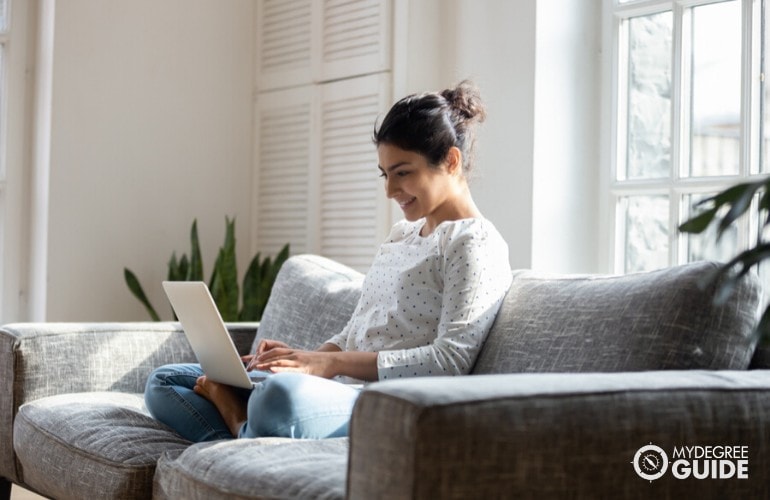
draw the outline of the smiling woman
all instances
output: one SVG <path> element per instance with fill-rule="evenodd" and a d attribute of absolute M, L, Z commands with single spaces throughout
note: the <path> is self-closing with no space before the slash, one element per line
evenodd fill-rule
<path fill-rule="evenodd" d="M 380 247 L 363 282 L 361 297 L 347 325 L 339 332 L 327 332 L 331 336 L 316 351 L 304 351 L 274 340 L 263 339 L 254 353 L 244 358 L 250 371 L 263 380 L 247 393 L 209 380 L 197 365 L 166 365 L 154 371 L 147 384 L 145 399 L 149 412 L 192 442 L 235 437 L 259 437 L 326 438 L 347 435 L 349 419 L 359 391 L 342 381 L 355 383 L 405 377 L 469 374 L 484 343 L 512 278 L 508 257 L 508 247 L 491 222 L 482 217 L 470 194 L 466 174 L 472 163 L 475 126 L 485 115 L 476 88 L 466 81 L 455 88 L 406 97 L 393 106 L 373 135 L 387 196 L 398 203 L 407 219 L 394 225 L 388 238 Z"/>
<path fill-rule="evenodd" d="M 475 218 L 482 216 L 472 199 L 466 176 L 472 170 L 475 145 L 475 125 L 484 120 L 486 113 L 477 89 L 469 81 L 464 81 L 455 88 L 406 97 L 394 105 L 374 134 L 373 140 L 377 146 L 381 175 L 385 180 L 386 195 L 397 202 L 410 222 L 425 218 L 421 236 L 429 235 L 442 221 Z"/>

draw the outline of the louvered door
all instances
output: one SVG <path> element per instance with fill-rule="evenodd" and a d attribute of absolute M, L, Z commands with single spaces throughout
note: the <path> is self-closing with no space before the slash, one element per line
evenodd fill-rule
<path fill-rule="evenodd" d="M 315 3 L 317 9 L 322 7 L 322 13 L 313 17 L 316 23 L 315 32 L 320 38 L 313 48 L 321 53 L 314 55 L 313 60 L 315 65 L 314 76 L 318 81 L 327 81 L 352 76 L 369 74 L 388 70 L 390 66 L 390 47 L 389 38 L 391 18 L 391 9 L 390 0 L 324 0 Z"/>
<path fill-rule="evenodd" d="M 368 268 L 376 250 L 387 233 L 389 222 L 387 215 L 386 201 L 379 176 L 376 151 L 371 139 L 375 121 L 379 113 L 382 113 L 388 102 L 388 74 L 382 74 L 345 80 L 323 85 L 320 89 L 320 131 L 319 156 L 320 161 L 319 228 L 319 253 L 362 271 Z"/>
<path fill-rule="evenodd" d="M 314 38 L 313 29 L 314 4 L 319 3 L 312 0 L 259 0 L 257 10 L 257 41 L 256 82 L 260 90 L 272 89 L 310 83 L 312 79 L 312 47 Z"/>
<path fill-rule="evenodd" d="M 257 11 L 257 48 L 256 81 L 259 89 L 264 90 L 297 86 L 313 82 L 323 82 L 387 71 L 390 67 L 391 0 L 259 0 Z"/>
<path fill-rule="evenodd" d="M 390 58 L 391 0 L 259 0 L 257 9 L 256 124 L 253 249 L 273 255 L 287 242 L 291 244 L 292 254 L 307 252 L 321 254 L 363 271 L 367 269 L 390 224 L 389 212 L 376 169 L 377 155 L 371 139 L 375 119 L 390 103 Z"/>
<path fill-rule="evenodd" d="M 312 87 L 306 86 L 300 88 L 262 93 L 257 100 L 255 145 L 258 168 L 255 173 L 255 182 L 254 247 L 265 254 L 273 256 L 288 242 L 291 246 L 291 253 L 296 254 L 313 251 L 315 236 L 309 231 L 308 222 L 311 212 L 311 198 L 307 195 L 313 188 L 311 181 L 311 155 Z"/>

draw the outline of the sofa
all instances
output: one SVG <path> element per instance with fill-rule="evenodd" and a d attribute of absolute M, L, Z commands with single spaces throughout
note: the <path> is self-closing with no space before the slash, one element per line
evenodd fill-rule
<path fill-rule="evenodd" d="M 770 498 L 770 351 L 751 335 L 763 302 L 759 278 L 747 275 L 726 301 L 715 303 L 715 286 L 703 287 L 702 280 L 718 264 L 701 262 L 650 272 L 618 276 L 545 274 L 526 270 L 514 271 L 512 284 L 470 376 L 415 378 L 366 384 L 355 406 L 348 437 L 327 440 L 243 439 L 191 444 L 148 415 L 141 396 L 149 372 L 161 364 L 194 361 L 194 355 L 177 323 L 10 324 L 0 328 L 0 494 L 7 500 L 13 483 L 56 499 L 149 498 L 220 499 L 293 498 L 333 499 L 482 498 L 646 498 L 651 497 Z M 227 324 L 238 350 L 246 354 L 260 338 L 273 338 L 311 349 L 344 326 L 360 293 L 362 275 L 338 263 L 311 254 L 291 257 L 281 269 L 260 324 Z M 697 478 L 709 465 L 715 477 Z"/>

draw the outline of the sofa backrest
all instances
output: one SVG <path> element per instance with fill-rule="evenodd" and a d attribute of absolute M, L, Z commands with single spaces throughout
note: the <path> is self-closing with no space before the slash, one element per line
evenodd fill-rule
<path fill-rule="evenodd" d="M 474 368 L 473 373 L 546 372 L 606 372 L 675 369 L 747 369 L 756 345 L 752 340 L 752 332 L 757 320 L 761 291 L 758 278 L 751 273 L 744 279 L 725 303 L 717 306 L 713 303 L 716 286 L 701 287 L 702 278 L 719 265 L 714 263 L 699 262 L 656 271 L 616 276 L 557 276 L 528 271 L 515 271 L 513 282 Z"/>
<path fill-rule="evenodd" d="M 715 286 L 703 289 L 700 284 L 704 275 L 718 267 L 715 263 L 700 262 L 651 272 L 619 276 L 589 275 L 553 275 L 525 270 L 513 272 L 513 281 L 472 373 L 626 371 L 669 369 L 741 369 L 770 367 L 770 346 L 758 349 L 752 362 L 755 344 L 751 336 L 759 311 L 761 290 L 758 278 L 752 274 L 745 278 L 725 304 L 714 306 Z M 337 262 L 315 255 L 297 255 L 286 261 L 278 275 L 254 342 L 264 338 L 279 340 L 302 349 L 314 349 L 343 328 L 351 316 L 359 297 L 364 275 Z"/>
<path fill-rule="evenodd" d="M 312 350 L 342 330 L 349 320 L 358 301 L 363 280 L 363 274 L 332 260 L 314 255 L 297 255 L 290 258 L 282 265 L 273 287 L 259 326 L 252 351 L 261 339 L 269 339 L 282 341 L 293 347 Z"/>

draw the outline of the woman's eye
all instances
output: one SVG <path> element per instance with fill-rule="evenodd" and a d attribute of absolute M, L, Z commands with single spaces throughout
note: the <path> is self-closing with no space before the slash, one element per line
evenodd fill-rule
<path fill-rule="evenodd" d="M 386 179 L 387 177 L 387 175 L 383 172 L 382 171 L 379 175 L 380 178 Z"/>
<path fill-rule="evenodd" d="M 410 173 L 407 171 L 400 171 L 396 174 L 400 177 L 404 177 Z"/>

